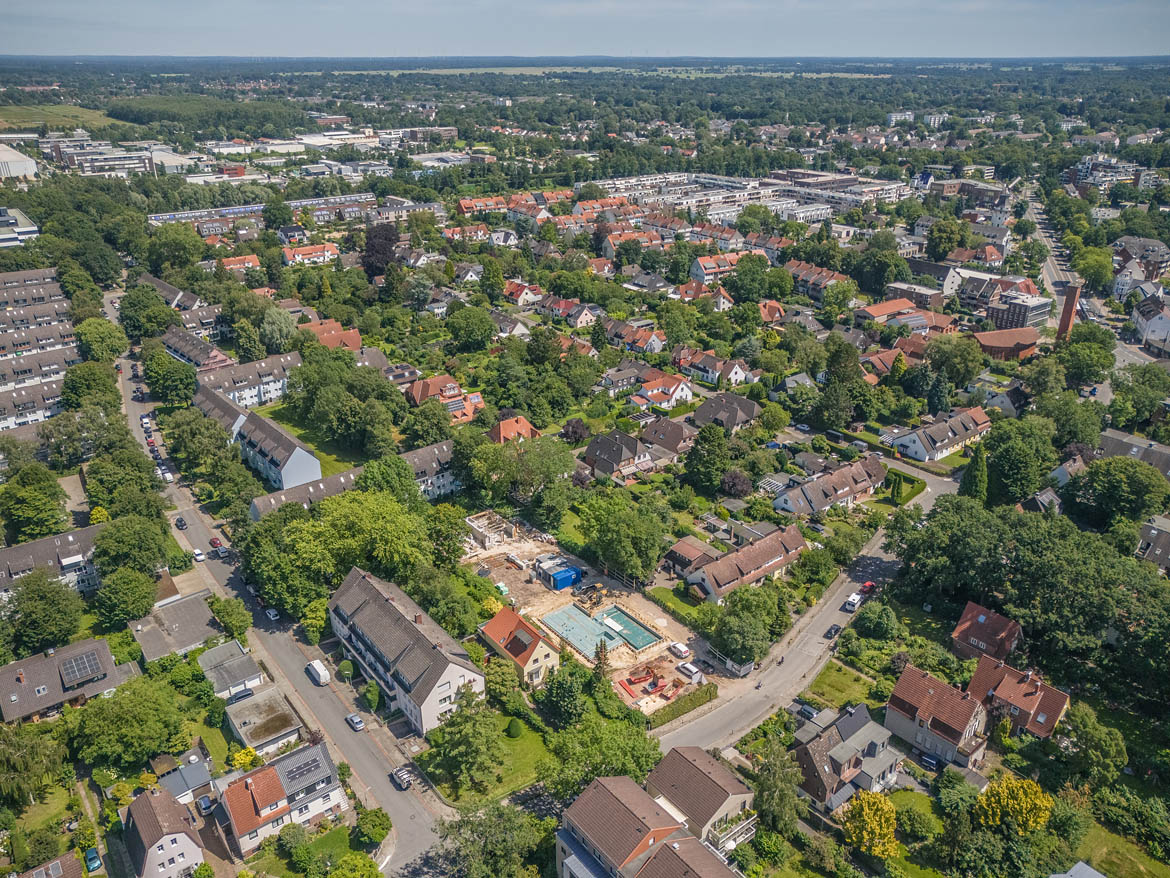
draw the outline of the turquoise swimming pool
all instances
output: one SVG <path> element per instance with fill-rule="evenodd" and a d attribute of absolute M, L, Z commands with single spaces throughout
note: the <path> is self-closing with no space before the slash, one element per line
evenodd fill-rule
<path fill-rule="evenodd" d="M 655 633 L 616 606 L 608 607 L 592 617 L 575 605 L 575 603 L 546 614 L 541 620 L 548 628 L 561 637 L 580 653 L 590 658 L 595 654 L 598 643 L 605 642 L 608 649 L 625 643 L 637 652 L 661 640 Z"/>

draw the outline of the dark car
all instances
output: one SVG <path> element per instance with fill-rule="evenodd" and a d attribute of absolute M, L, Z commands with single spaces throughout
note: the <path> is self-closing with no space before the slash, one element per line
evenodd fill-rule
<path fill-rule="evenodd" d="M 798 711 L 798 716 L 807 720 L 810 720 L 815 718 L 819 712 L 818 708 L 810 704 L 802 704 Z"/>
<path fill-rule="evenodd" d="M 832 639 L 838 635 L 843 628 L 837 624 L 832 624 L 824 635 L 825 639 Z"/>
<path fill-rule="evenodd" d="M 187 529 L 187 524 L 184 518 L 180 516 L 176 518 L 175 523 L 177 529 L 182 530 Z"/>
<path fill-rule="evenodd" d="M 155 447 L 150 447 L 151 457 L 157 461 L 162 459 L 162 455 L 158 448 Z"/>

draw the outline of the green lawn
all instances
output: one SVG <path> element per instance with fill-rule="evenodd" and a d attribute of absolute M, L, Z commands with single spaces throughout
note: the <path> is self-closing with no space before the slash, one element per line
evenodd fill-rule
<path fill-rule="evenodd" d="M 16 822 L 16 826 L 28 833 L 47 825 L 57 825 L 66 815 L 66 809 L 69 793 L 63 788 L 55 784 L 50 786 L 44 801 L 38 801 L 21 813 Z"/>
<path fill-rule="evenodd" d="M 690 627 L 694 627 L 693 621 L 697 609 L 700 605 L 698 601 L 688 598 L 680 598 L 673 589 L 662 586 L 658 586 L 648 589 L 650 593 L 669 607 L 679 620 Z"/>
<path fill-rule="evenodd" d="M 909 852 L 904 845 L 899 844 L 899 857 L 887 861 L 900 867 L 904 875 L 908 878 L 945 878 L 941 872 L 911 860 L 920 858 L 918 856 Z"/>
<path fill-rule="evenodd" d="M 935 827 L 937 832 L 941 832 L 943 827 L 936 802 L 932 797 L 924 793 L 908 789 L 894 791 L 889 797 L 897 811 L 914 810 L 927 814 L 934 818 Z"/>
<path fill-rule="evenodd" d="M 306 428 L 301 426 L 293 419 L 291 411 L 282 403 L 279 402 L 253 409 L 257 414 L 272 419 L 296 438 L 310 447 L 319 459 L 323 476 L 334 475 L 365 463 L 368 459 L 363 455 L 345 448 L 317 427 Z"/>
<path fill-rule="evenodd" d="M 223 730 L 212 728 L 202 721 L 186 720 L 185 729 L 190 735 L 192 742 L 196 736 L 201 737 L 208 752 L 217 767 L 226 767 L 228 746 Z"/>
<path fill-rule="evenodd" d="M 1094 822 L 1075 854 L 1094 868 L 1112 878 L 1170 878 L 1170 867 L 1151 858 L 1137 845 L 1125 838 L 1114 833 Z"/>
<path fill-rule="evenodd" d="M 511 718 L 501 714 L 498 718 L 499 737 L 503 744 L 504 758 L 497 780 L 482 793 L 464 790 L 458 797 L 435 763 L 437 754 L 435 750 L 429 750 L 415 760 L 428 774 L 446 799 L 460 806 L 499 799 L 529 786 L 536 781 L 536 767 L 538 762 L 549 755 L 542 736 L 523 723 L 520 737 L 514 739 L 507 736 L 504 732 Z"/>
<path fill-rule="evenodd" d="M 964 450 L 961 450 L 939 459 L 938 463 L 950 470 L 960 467 L 965 466 L 970 459 L 965 455 Z"/>
<path fill-rule="evenodd" d="M 349 826 L 341 825 L 329 830 L 309 843 L 315 854 L 325 854 L 331 862 L 335 862 L 342 856 L 353 851 L 362 852 L 361 848 L 351 843 L 350 830 Z M 260 856 L 248 863 L 250 871 L 258 874 L 263 873 L 281 878 L 299 878 L 303 873 L 296 871 L 288 860 L 279 854 L 274 853 Z"/>
<path fill-rule="evenodd" d="M 807 689 L 811 694 L 820 700 L 828 703 L 837 708 L 865 701 L 870 708 L 877 708 L 882 702 L 876 701 L 869 696 L 871 683 L 858 672 L 839 663 L 835 660 L 831 660 Z"/>
<path fill-rule="evenodd" d="M 928 614 L 920 606 L 903 604 L 889 598 L 888 603 L 896 612 L 900 620 L 907 628 L 909 635 L 919 635 L 949 648 L 950 644 L 950 633 L 954 627 L 936 614 Z"/>

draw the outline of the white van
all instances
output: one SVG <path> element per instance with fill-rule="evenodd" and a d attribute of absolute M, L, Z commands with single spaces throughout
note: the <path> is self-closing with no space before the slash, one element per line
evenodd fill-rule
<path fill-rule="evenodd" d="M 845 609 L 849 612 L 853 612 L 857 610 L 863 601 L 863 596 L 858 593 L 852 593 L 845 602 Z"/>
<path fill-rule="evenodd" d="M 320 660 L 315 659 L 306 664 L 306 670 L 315 683 L 320 686 L 326 685 L 330 682 L 331 678 L 330 672 Z"/>
<path fill-rule="evenodd" d="M 668 648 L 671 653 L 678 658 L 682 659 L 686 659 L 690 657 L 691 653 L 690 649 L 684 644 L 680 642 L 672 642 Z"/>

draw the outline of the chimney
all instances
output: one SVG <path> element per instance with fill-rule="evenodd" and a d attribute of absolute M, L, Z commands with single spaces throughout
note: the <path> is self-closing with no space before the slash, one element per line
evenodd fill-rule
<path fill-rule="evenodd" d="M 423 613 L 415 613 L 414 618 L 414 624 L 418 625 L 422 624 L 423 617 Z"/>
<path fill-rule="evenodd" d="M 18 670 L 16 677 L 16 681 L 21 684 L 25 683 L 25 679 L 23 669 Z"/>
<path fill-rule="evenodd" d="M 245 788 L 251 789 L 253 785 L 253 781 L 252 778 L 245 778 L 244 783 Z"/>
<path fill-rule="evenodd" d="M 1033 674 L 1033 670 L 1030 668 L 1025 671 L 1024 680 L 1027 681 L 1031 681 Z"/>

